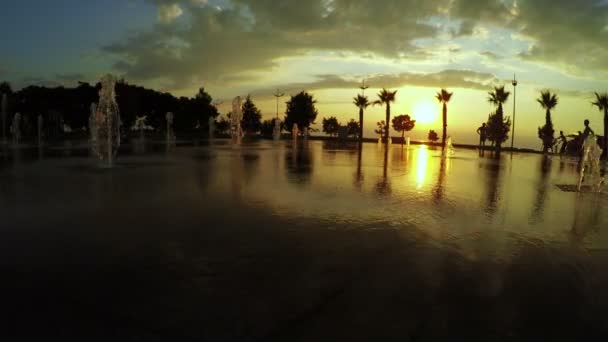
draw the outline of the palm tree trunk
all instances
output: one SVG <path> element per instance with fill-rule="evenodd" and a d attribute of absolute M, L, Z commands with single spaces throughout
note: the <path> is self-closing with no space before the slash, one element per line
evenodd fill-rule
<path fill-rule="evenodd" d="M 443 125 L 442 144 L 442 148 L 444 149 L 446 145 L 447 131 L 447 105 L 444 101 L 443 106 L 443 111 L 442 115 Z"/>
<path fill-rule="evenodd" d="M 389 123 L 390 119 L 390 102 L 387 102 L 386 111 L 386 119 L 385 136 L 386 144 L 390 143 L 389 142 L 389 133 L 390 127 Z"/>
<path fill-rule="evenodd" d="M 604 108 L 604 128 L 603 147 L 604 149 L 603 153 L 605 159 L 607 155 L 608 157 L 608 108 Z"/>
<path fill-rule="evenodd" d="M 359 109 L 359 142 L 362 143 L 363 141 L 363 109 L 361 106 Z"/>

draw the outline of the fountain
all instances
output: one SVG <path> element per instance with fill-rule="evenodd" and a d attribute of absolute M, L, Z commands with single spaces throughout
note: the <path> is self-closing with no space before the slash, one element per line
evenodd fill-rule
<path fill-rule="evenodd" d="M 294 143 L 297 142 L 299 131 L 298 125 L 295 122 L 292 127 L 292 136 Z"/>
<path fill-rule="evenodd" d="M 279 140 L 281 137 L 281 124 L 279 119 L 277 118 L 274 119 L 273 136 L 274 140 Z"/>
<path fill-rule="evenodd" d="M 91 147 L 94 151 L 96 149 L 97 139 L 97 135 L 95 122 L 96 114 L 97 110 L 96 103 L 91 103 L 90 107 L 89 126 L 90 141 Z"/>
<path fill-rule="evenodd" d="M 174 121 L 174 114 L 171 112 L 167 112 L 165 117 L 166 121 L 166 139 L 168 140 L 172 140 L 174 137 L 173 123 Z"/>
<path fill-rule="evenodd" d="M 2 135 L 3 141 L 6 141 L 6 120 L 8 104 L 7 94 L 3 93 L 2 96 L 1 106 L 2 126 Z"/>
<path fill-rule="evenodd" d="M 455 150 L 452 144 L 452 138 L 450 137 L 448 137 L 446 144 L 446 145 L 445 149 L 448 155 L 453 155 L 455 154 Z"/>
<path fill-rule="evenodd" d="M 231 125 L 231 134 L 233 143 L 240 144 L 243 133 L 241 125 L 242 116 L 242 112 L 241 97 L 237 95 L 232 102 Z"/>
<path fill-rule="evenodd" d="M 147 122 L 147 117 L 148 116 L 144 115 L 140 117 L 136 117 L 135 121 L 132 127 L 131 128 L 132 131 L 139 131 L 141 139 L 144 135 L 144 131 L 147 130 L 153 129 L 152 127 L 147 125 L 146 120 Z"/>
<path fill-rule="evenodd" d="M 406 148 L 408 149 L 410 148 L 410 144 L 411 142 L 410 137 L 407 137 L 406 140 Z"/>
<path fill-rule="evenodd" d="M 94 130 L 91 131 L 95 133 L 93 141 L 96 142 L 91 146 L 97 157 L 111 165 L 120 145 L 120 117 L 118 105 L 116 101 L 115 87 L 116 79 L 111 75 L 105 75 L 101 81 L 102 87 L 99 93 L 99 103 L 96 109 L 94 121 Z"/>
<path fill-rule="evenodd" d="M 604 180 L 600 173 L 600 158 L 603 151 L 597 143 L 597 138 L 593 135 L 589 135 L 585 140 L 583 144 L 583 157 L 581 165 L 580 175 L 577 190 L 580 192 L 582 188 L 583 184 L 588 185 L 591 189 L 591 191 L 600 192 L 603 184 Z"/>
<path fill-rule="evenodd" d="M 210 116 L 208 119 L 208 136 L 211 141 L 214 137 L 215 127 L 215 120 L 213 116 Z"/>
<path fill-rule="evenodd" d="M 11 131 L 13 138 L 14 143 L 18 144 L 21 138 L 21 114 L 19 113 L 15 113 L 11 126 Z"/>
<path fill-rule="evenodd" d="M 305 142 L 306 140 L 307 142 L 309 132 L 309 128 L 308 127 L 304 127 L 302 135 Z"/>
<path fill-rule="evenodd" d="M 38 143 L 41 144 L 42 140 L 43 132 L 43 128 L 44 120 L 41 114 L 39 114 L 37 118 L 37 127 L 38 139 Z"/>

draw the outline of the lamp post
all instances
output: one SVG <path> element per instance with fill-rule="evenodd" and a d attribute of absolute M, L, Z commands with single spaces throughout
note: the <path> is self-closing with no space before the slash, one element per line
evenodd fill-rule
<path fill-rule="evenodd" d="M 364 79 L 359 87 L 362 91 L 362 96 L 364 96 L 364 94 L 365 90 L 369 88 L 369 86 L 365 84 L 365 79 Z"/>
<path fill-rule="evenodd" d="M 515 123 L 516 103 L 516 87 L 518 83 L 514 73 L 514 79 L 513 77 L 512 84 L 514 89 L 513 93 L 514 97 L 513 96 L 514 101 L 513 108 L 513 121 L 512 133 L 511 150 L 512 153 L 514 146 L 515 127 Z"/>

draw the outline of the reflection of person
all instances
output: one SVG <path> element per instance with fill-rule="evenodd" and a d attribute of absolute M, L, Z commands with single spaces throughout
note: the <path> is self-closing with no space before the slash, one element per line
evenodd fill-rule
<path fill-rule="evenodd" d="M 480 139 L 479 146 L 480 148 L 484 148 L 485 146 L 485 142 L 487 138 L 487 128 L 486 123 L 482 123 L 482 127 L 481 125 L 477 130 L 477 134 L 479 134 Z"/>
<path fill-rule="evenodd" d="M 562 144 L 561 147 L 559 154 L 564 154 L 565 150 L 566 152 L 566 147 L 568 142 L 567 139 L 563 133 L 563 131 L 560 131 L 560 135 L 558 139 L 560 140 Z"/>

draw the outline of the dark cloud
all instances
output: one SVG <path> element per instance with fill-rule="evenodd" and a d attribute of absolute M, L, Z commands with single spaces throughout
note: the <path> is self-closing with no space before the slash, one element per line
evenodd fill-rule
<path fill-rule="evenodd" d="M 84 74 L 78 73 L 70 73 L 66 74 L 59 74 L 55 75 L 55 79 L 60 82 L 72 82 L 83 81 L 85 78 Z"/>
<path fill-rule="evenodd" d="M 443 88 L 464 88 L 486 90 L 500 81 L 494 75 L 467 70 L 445 70 L 440 72 L 424 74 L 407 73 L 378 75 L 366 78 L 366 83 L 375 88 L 396 88 L 406 86 L 414 86 Z M 360 80 L 356 79 L 349 79 L 339 75 L 319 75 L 316 81 L 305 83 L 298 83 L 286 84 L 278 87 L 287 93 L 295 93 L 304 90 L 339 89 L 357 89 L 360 84 Z M 268 88 L 255 90 L 252 95 L 265 96 L 273 92 L 275 89 Z"/>
<path fill-rule="evenodd" d="M 499 56 L 492 52 L 488 51 L 484 51 L 479 54 L 491 60 L 495 60 L 499 59 Z"/>
<path fill-rule="evenodd" d="M 492 25 L 509 29 L 532 40 L 532 48 L 521 55 L 524 59 L 558 65 L 571 71 L 608 70 L 608 6 L 598 4 L 597 0 L 303 0 L 226 0 L 227 5 L 219 8 L 201 0 L 148 0 L 159 7 L 159 22 L 153 29 L 133 35 L 121 41 L 103 47 L 103 51 L 117 57 L 114 68 L 127 79 L 139 82 L 155 82 L 173 90 L 184 90 L 203 83 L 219 83 L 228 85 L 235 80 L 245 80 L 256 71 L 267 71 L 277 66 L 278 58 L 300 56 L 313 51 L 324 51 L 340 53 L 353 53 L 370 58 L 381 57 L 398 60 L 404 58 L 428 59 L 435 58 L 432 53 L 413 43 L 422 38 L 435 38 L 442 30 L 428 21 L 433 18 L 447 18 L 458 23 L 457 35 L 474 35 L 478 25 Z M 480 54 L 492 59 L 496 58 L 496 54 L 487 51 Z"/>
<path fill-rule="evenodd" d="M 575 1 L 565 0 L 528 0 L 519 2 L 519 14 L 517 22 L 521 28 L 521 33 L 533 39 L 534 43 L 532 49 L 521 55 L 527 59 L 562 66 L 571 72 L 578 73 L 591 74 L 598 70 L 608 72 L 608 6 L 598 5 L 598 0 L 579 0 Z"/>
<path fill-rule="evenodd" d="M 297 56 L 313 51 L 351 51 L 360 54 L 378 55 L 396 59 L 414 56 L 421 59 L 429 55 L 424 50 L 413 45 L 412 41 L 418 38 L 428 38 L 436 35 L 438 29 L 420 20 L 436 14 L 439 1 L 405 0 L 311 0 L 307 1 L 293 0 L 232 0 L 232 6 L 220 9 L 210 6 L 201 6 L 189 0 L 175 1 L 155 0 L 158 6 L 178 5 L 188 16 L 188 24 L 176 25 L 158 24 L 153 30 L 134 35 L 121 42 L 105 46 L 103 50 L 118 57 L 115 68 L 128 79 L 139 81 L 149 81 L 169 78 L 175 87 L 185 88 L 203 81 L 220 81 L 241 73 L 272 68 L 280 57 Z"/>

